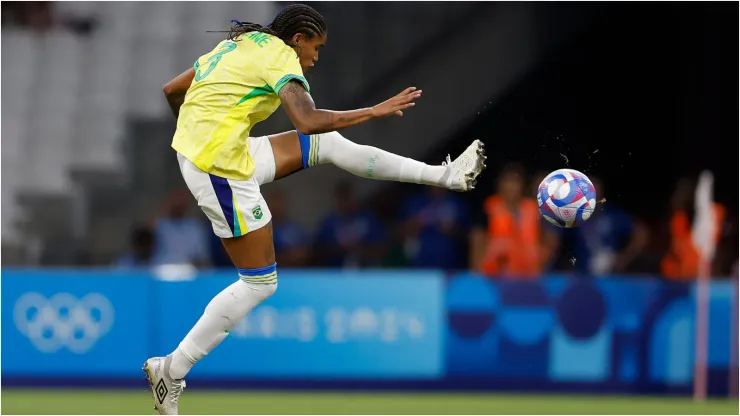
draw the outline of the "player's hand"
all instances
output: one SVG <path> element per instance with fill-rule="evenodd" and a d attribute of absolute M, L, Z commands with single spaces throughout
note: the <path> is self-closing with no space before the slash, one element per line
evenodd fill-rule
<path fill-rule="evenodd" d="M 414 101 L 421 96 L 422 92 L 414 87 L 407 88 L 399 94 L 389 99 L 382 103 L 372 107 L 372 113 L 374 118 L 380 118 L 394 115 L 399 116 L 403 116 L 403 110 L 407 109 L 415 105 Z"/>

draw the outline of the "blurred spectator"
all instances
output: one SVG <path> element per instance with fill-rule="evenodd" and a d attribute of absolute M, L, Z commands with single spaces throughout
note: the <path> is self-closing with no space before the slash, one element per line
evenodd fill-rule
<path fill-rule="evenodd" d="M 91 33 L 97 25 L 97 20 L 91 10 L 96 6 L 94 2 L 55 2 L 33 1 L 19 1 L 17 2 L 2 2 L 2 24 L 9 26 L 16 25 L 22 27 L 29 28 L 38 32 L 43 32 L 56 27 L 63 27 L 81 35 L 86 35 Z M 61 13 L 58 9 L 62 8 Z"/>
<path fill-rule="evenodd" d="M 497 194 L 485 199 L 482 215 L 471 234 L 470 264 L 472 269 L 479 271 L 488 276 L 502 276 L 520 278 L 530 278 L 538 276 L 550 262 L 559 244 L 558 236 L 548 227 L 543 227 L 536 201 L 523 195 L 525 184 L 524 170 L 518 164 L 508 164 L 499 177 Z"/>
<path fill-rule="evenodd" d="M 722 231 L 721 239 L 717 249 L 715 263 L 715 275 L 720 276 L 733 276 L 737 277 L 737 267 L 738 253 L 740 249 L 740 237 L 738 234 L 738 221 L 737 214 L 731 215 L 727 215 Z"/>
<path fill-rule="evenodd" d="M 20 1 L 16 2 L 2 2 L 2 21 L 3 25 L 18 25 L 22 27 L 27 27 L 39 31 L 45 31 L 52 27 L 54 21 L 52 10 L 52 2 L 36 1 Z"/>
<path fill-rule="evenodd" d="M 194 266 L 202 267 L 210 264 L 210 254 L 206 231 L 203 223 L 186 215 L 188 210 L 189 193 L 182 189 L 177 189 L 171 193 L 167 203 L 167 215 L 157 220 L 155 226 L 156 250 L 155 255 L 158 262 L 165 264 L 190 264 Z"/>
<path fill-rule="evenodd" d="M 343 267 L 377 266 L 383 254 L 382 245 L 384 237 L 382 225 L 371 212 L 359 209 L 349 184 L 341 183 L 335 188 L 336 211 L 328 215 L 320 227 L 317 237 L 317 245 L 315 254 L 320 264 L 324 266 Z"/>
<path fill-rule="evenodd" d="M 697 276 L 700 257 L 692 238 L 692 229 L 695 213 L 694 200 L 695 182 L 689 178 L 681 178 L 677 184 L 670 203 L 670 215 L 669 225 L 670 241 L 668 249 L 661 263 L 661 270 L 664 275 L 672 279 L 681 280 L 694 280 Z M 718 203 L 714 203 L 714 208 L 716 224 L 716 240 L 718 244 L 721 239 L 725 220 L 725 207 Z"/>
<path fill-rule="evenodd" d="M 273 235 L 276 257 L 278 264 L 282 267 L 304 267 L 308 265 L 310 253 L 307 235 L 301 226 L 295 221 L 289 218 L 286 209 L 286 195 L 281 189 L 273 189 L 267 195 L 267 200 L 273 219 Z"/>
<path fill-rule="evenodd" d="M 648 231 L 644 224 L 636 220 L 629 215 L 612 204 L 599 204 L 589 220 L 568 232 L 573 238 L 576 262 L 575 266 L 580 272 L 593 275 L 601 275 L 616 272 L 624 272 L 644 249 L 648 242 Z M 605 197 L 605 189 L 601 180 L 596 177 L 591 178 L 599 198 Z"/>
<path fill-rule="evenodd" d="M 54 17 L 58 19 L 59 23 L 80 35 L 88 35 L 97 28 L 98 22 L 96 10 L 99 6 L 94 2 L 75 2 L 53 2 L 54 10 L 53 9 Z"/>
<path fill-rule="evenodd" d="M 396 186 L 392 186 L 382 190 L 375 197 L 372 204 L 372 208 L 377 218 L 384 219 L 394 219 L 390 224 L 384 223 L 385 230 L 384 241 L 384 253 L 379 266 L 383 268 L 395 269 L 408 268 L 409 266 L 404 248 L 405 230 L 404 223 L 400 221 L 403 207 L 397 202 L 404 200 L 406 196 L 418 190 L 418 185 L 404 184 L 399 184 Z"/>
<path fill-rule="evenodd" d="M 148 267 L 155 265 L 154 256 L 154 235 L 151 229 L 147 227 L 137 227 L 132 230 L 130 244 L 131 244 L 130 251 L 116 260 L 115 265 L 119 267 L 127 268 Z"/>
<path fill-rule="evenodd" d="M 233 263 L 230 258 L 224 247 L 220 237 L 211 231 L 211 223 L 205 216 L 202 225 L 208 236 L 208 242 L 210 255 L 211 265 L 217 268 L 223 268 L 234 267 Z"/>
<path fill-rule="evenodd" d="M 466 208 L 457 195 L 442 188 L 434 187 L 427 187 L 425 192 L 407 200 L 402 210 L 402 218 L 404 222 L 404 251 L 411 267 L 424 268 L 433 268 L 456 269 L 465 267 L 466 259 L 466 239 L 470 226 L 470 222 Z"/>
<path fill-rule="evenodd" d="M 543 180 L 550 172 L 541 170 L 536 172 L 531 176 L 530 181 L 528 185 L 528 188 L 526 197 L 531 197 L 535 198 L 538 194 L 540 185 Z"/>

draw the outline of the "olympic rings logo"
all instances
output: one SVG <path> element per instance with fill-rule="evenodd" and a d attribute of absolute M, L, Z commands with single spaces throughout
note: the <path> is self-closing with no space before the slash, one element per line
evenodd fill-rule
<path fill-rule="evenodd" d="M 37 292 L 29 292 L 19 298 L 14 307 L 14 319 L 17 329 L 40 351 L 46 353 L 52 353 L 64 348 L 76 354 L 82 354 L 90 350 L 100 338 L 107 334 L 113 324 L 115 312 L 112 304 L 106 297 L 98 293 L 91 293 L 79 299 L 68 293 L 57 293 L 49 299 Z"/>

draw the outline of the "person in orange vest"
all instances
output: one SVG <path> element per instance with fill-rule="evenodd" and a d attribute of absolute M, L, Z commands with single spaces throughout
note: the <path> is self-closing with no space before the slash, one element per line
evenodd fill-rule
<path fill-rule="evenodd" d="M 688 281 L 696 279 L 698 272 L 700 257 L 699 253 L 694 244 L 692 237 L 692 225 L 694 218 L 694 195 L 695 185 L 694 181 L 688 178 L 682 178 L 677 185 L 671 201 L 671 216 L 669 222 L 670 241 L 668 250 L 661 262 L 661 273 L 667 277 L 675 280 Z M 720 241 L 726 214 L 726 209 L 722 204 L 713 203 L 716 223 L 716 242 Z"/>
<path fill-rule="evenodd" d="M 487 276 L 526 279 L 537 278 L 550 262 L 559 245 L 559 237 L 542 222 L 535 198 L 524 196 L 525 178 L 524 168 L 517 164 L 508 164 L 499 176 L 497 193 L 487 198 L 483 205 L 484 221 L 470 233 L 470 268 Z"/>

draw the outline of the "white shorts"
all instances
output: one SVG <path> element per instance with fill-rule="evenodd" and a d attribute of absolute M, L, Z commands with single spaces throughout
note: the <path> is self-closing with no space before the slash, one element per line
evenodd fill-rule
<path fill-rule="evenodd" d="M 275 172 L 275 164 L 271 146 L 267 137 L 249 138 L 250 153 L 256 165 L 255 175 L 248 180 L 242 181 L 223 178 L 206 173 L 192 163 L 179 153 L 177 155 L 182 175 L 189 189 L 195 198 L 198 204 L 211 222 L 214 232 L 218 237 L 225 238 L 238 237 L 261 228 L 268 224 L 272 217 L 269 209 L 260 191 L 260 185 L 271 182 L 274 178 Z"/>

